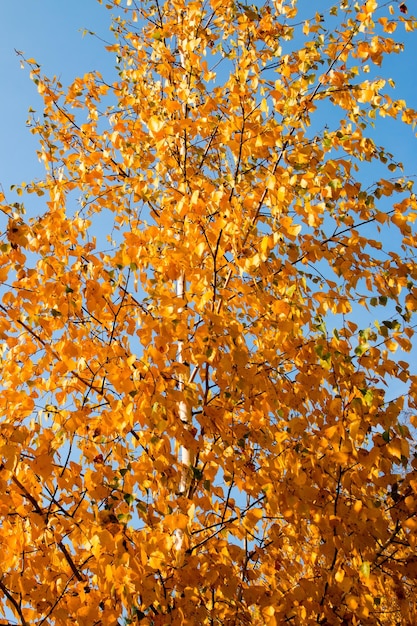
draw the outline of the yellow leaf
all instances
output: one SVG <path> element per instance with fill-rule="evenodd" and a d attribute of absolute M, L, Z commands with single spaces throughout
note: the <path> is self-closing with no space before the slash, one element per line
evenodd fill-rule
<path fill-rule="evenodd" d="M 114 578 L 113 573 L 113 569 L 111 564 L 107 564 L 105 568 L 105 573 L 106 579 L 110 582 L 112 582 Z"/>
<path fill-rule="evenodd" d="M 189 516 L 182 513 L 176 513 L 168 515 L 164 518 L 164 526 L 168 529 L 172 531 L 179 530 L 184 530 L 187 526 L 189 522 Z"/>
<path fill-rule="evenodd" d="M 349 608 L 349 609 L 354 611 L 358 608 L 359 604 L 358 602 L 358 598 L 351 594 L 348 594 L 346 597 L 346 603 Z"/>
<path fill-rule="evenodd" d="M 148 124 L 149 128 L 152 133 L 157 133 L 163 128 L 164 124 L 163 120 L 155 116 L 153 116 L 149 119 Z"/>
<path fill-rule="evenodd" d="M 287 190 L 284 186 L 280 186 L 277 193 L 277 198 L 279 202 L 280 202 L 284 201 L 287 195 Z"/>
<path fill-rule="evenodd" d="M 349 426 L 349 428 L 350 436 L 353 438 L 351 439 L 356 439 L 358 434 L 359 429 L 361 425 L 361 420 L 359 419 L 352 421 Z"/>
<path fill-rule="evenodd" d="M 261 111 L 267 115 L 269 112 L 269 107 L 266 98 L 263 98 L 261 102 L 260 109 Z"/>

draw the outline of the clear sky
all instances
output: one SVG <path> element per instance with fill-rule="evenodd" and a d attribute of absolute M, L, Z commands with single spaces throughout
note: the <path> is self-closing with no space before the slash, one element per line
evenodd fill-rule
<path fill-rule="evenodd" d="M 94 0 L 0 0 L 0 80 L 2 94 L 0 100 L 0 183 L 10 203 L 18 200 L 9 190 L 11 185 L 43 176 L 44 169 L 37 158 L 38 139 L 32 135 L 26 125 L 30 106 L 42 116 L 42 101 L 29 77 L 29 69 L 20 69 L 20 61 L 14 50 L 22 51 L 27 58 L 33 58 L 41 65 L 43 73 L 49 76 L 58 75 L 64 87 L 77 76 L 93 70 L 99 70 L 105 76 L 111 75 L 115 57 L 104 49 L 104 42 L 97 38 L 82 34 L 84 29 L 94 31 L 98 37 L 112 41 L 110 30 L 111 12 Z M 406 44 L 405 54 L 397 56 L 391 55 L 380 70 L 382 76 L 392 76 L 396 83 L 395 97 L 406 99 L 409 105 L 417 110 L 417 33 L 405 33 L 402 27 L 393 36 Z M 373 137 L 376 143 L 384 146 L 402 162 L 408 175 L 417 176 L 417 140 L 412 129 L 389 120 L 384 120 L 376 126 Z M 337 0 L 298 0 L 303 17 L 316 11 L 323 12 Z M 42 200 L 31 196 L 24 198 L 25 203 L 35 203 L 37 211 L 42 211 Z M 364 326 L 373 323 L 374 315 L 363 310 L 361 316 Z M 402 392 L 401 383 L 395 383 L 389 394 L 390 399 Z M 411 355 L 397 356 L 407 361 L 417 361 L 417 349 Z M 408 0 L 409 10 L 415 5 L 417 12 L 417 0 Z M 324 125 L 327 120 L 318 120 L 318 124 Z M 396 0 L 391 0 L 398 11 Z M 248 0 L 249 5 L 257 0 Z"/>
<path fill-rule="evenodd" d="M 86 28 L 109 40 L 111 35 L 109 31 L 111 13 L 95 0 L 73 0 L 69 3 L 62 0 L 0 0 L 0 79 L 2 87 L 2 96 L 0 100 L 0 133 L 1 137 L 0 160 L 0 181 L 7 193 L 11 184 L 18 184 L 23 180 L 27 181 L 36 176 L 42 176 L 43 168 L 36 158 L 37 140 L 25 126 L 30 106 L 41 113 L 41 100 L 36 91 L 36 87 L 29 78 L 28 69 L 22 70 L 15 49 L 22 51 L 27 58 L 33 57 L 42 67 L 43 73 L 49 76 L 58 75 L 65 86 L 76 76 L 95 69 L 105 71 L 113 61 L 112 56 L 104 50 L 104 43 L 88 35 L 83 37 L 82 30 Z"/>
<path fill-rule="evenodd" d="M 93 31 L 101 38 L 112 41 L 112 35 L 109 31 L 111 12 L 94 0 L 74 0 L 70 2 L 62 0 L 0 0 L 0 79 L 2 87 L 2 96 L 0 100 L 0 181 L 10 203 L 17 200 L 9 190 L 11 184 L 16 184 L 43 176 L 43 168 L 36 156 L 37 140 L 25 125 L 30 106 L 42 115 L 42 103 L 30 78 L 28 68 L 22 70 L 15 49 L 22 51 L 26 57 L 33 57 L 42 67 L 43 73 L 49 76 L 58 75 L 64 87 L 77 76 L 92 70 L 98 70 L 108 77 L 114 65 L 114 56 L 104 50 L 104 43 L 97 38 L 81 33 L 85 29 Z M 417 33 L 406 33 L 401 26 L 393 36 L 406 44 L 405 54 L 391 55 L 378 72 L 384 77 L 393 76 L 397 86 L 393 95 L 397 98 L 405 98 L 409 105 L 417 109 Z M 372 133 L 377 144 L 384 146 L 402 162 L 408 175 L 417 175 L 417 141 L 413 129 L 389 120 L 380 120 Z M 298 5 L 303 18 L 316 11 L 324 13 L 334 3 L 330 0 L 299 0 Z M 24 202 L 38 203 L 34 212 L 32 204 L 29 210 L 30 214 L 42 210 L 42 200 L 29 196 Z M 373 324 L 373 314 L 363 311 L 363 325 Z M 409 10 L 417 0 L 408 0 Z M 327 120 L 316 120 L 319 126 L 323 126 Z"/>
<path fill-rule="evenodd" d="M 0 181 L 7 192 L 11 184 L 18 184 L 23 180 L 27 181 L 36 176 L 42 176 L 43 169 L 36 157 L 37 141 L 25 126 L 29 107 L 40 110 L 41 102 L 34 84 L 30 81 L 28 70 L 22 70 L 15 49 L 23 51 L 26 57 L 36 58 L 46 76 L 58 75 L 65 86 L 78 75 L 97 69 L 108 75 L 114 61 L 113 56 L 104 50 L 104 43 L 96 38 L 82 34 L 83 29 L 91 30 L 104 39 L 111 40 L 109 29 L 111 12 L 107 10 L 95 0 L 73 0 L 69 3 L 62 0 L 0 0 L 0 80 L 3 87 L 0 102 Z M 394 36 L 406 43 L 406 52 L 401 55 L 391 55 L 381 69 L 381 75 L 393 75 L 397 86 L 395 96 L 405 98 L 410 105 L 417 109 L 417 33 L 405 33 L 401 27 Z M 417 173 L 417 144 L 411 128 L 400 128 L 395 124 L 384 119 L 383 135 L 376 137 L 377 142 L 396 152 L 410 174 Z M 334 3 L 330 0 L 299 0 L 300 13 L 305 16 L 316 11 L 323 12 Z M 416 1 L 410 0 L 409 5 Z"/>

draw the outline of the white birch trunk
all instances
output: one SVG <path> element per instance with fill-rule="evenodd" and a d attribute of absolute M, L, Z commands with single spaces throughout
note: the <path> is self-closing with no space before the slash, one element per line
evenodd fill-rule
<path fill-rule="evenodd" d="M 178 490 L 179 495 L 186 495 L 189 483 L 191 460 L 191 452 L 185 446 L 181 445 L 178 451 L 178 460 L 181 467 L 181 472 Z M 184 428 L 188 429 L 191 424 L 191 413 L 186 402 L 183 398 L 179 400 L 178 411 L 179 417 Z M 184 301 L 186 288 L 186 276 L 184 271 L 182 271 L 177 281 L 176 290 L 177 297 Z M 182 551 L 184 532 L 182 529 L 176 529 L 175 533 L 175 546 L 178 551 Z M 180 393 L 184 397 L 185 387 L 188 377 L 184 372 L 180 373 L 178 386 Z M 179 339 L 178 344 L 177 360 L 179 364 L 184 364 L 184 348 L 183 341 Z M 182 155 L 185 159 L 186 150 L 185 139 L 181 149 Z M 181 50 L 180 57 L 182 66 L 185 67 L 184 56 Z M 184 117 L 187 117 L 187 105 L 184 103 Z"/>
<path fill-rule="evenodd" d="M 179 486 L 179 493 L 182 495 L 186 493 L 191 462 L 191 457 L 190 450 L 184 446 L 180 446 L 179 451 L 179 460 L 182 467 L 181 476 Z M 188 409 L 187 404 L 183 398 L 179 402 L 178 411 L 180 420 L 187 429 L 190 425 L 190 413 Z M 177 296 L 182 299 L 184 298 L 185 286 L 185 276 L 183 272 L 177 280 Z M 180 364 L 184 364 L 183 349 L 183 341 L 178 341 L 178 352 L 177 357 Z M 184 395 L 185 387 L 185 376 L 181 374 L 179 382 L 179 391 Z"/>

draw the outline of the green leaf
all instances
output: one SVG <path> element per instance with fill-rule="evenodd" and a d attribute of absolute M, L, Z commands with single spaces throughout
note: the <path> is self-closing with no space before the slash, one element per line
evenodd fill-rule
<path fill-rule="evenodd" d="M 363 395 L 363 399 L 364 403 L 368 406 L 371 406 L 373 401 L 374 396 L 372 391 L 368 389 Z"/>
<path fill-rule="evenodd" d="M 123 497 L 124 501 L 129 505 L 130 505 L 135 501 L 135 497 L 133 494 L 125 493 L 124 492 Z"/>
<path fill-rule="evenodd" d="M 355 348 L 355 353 L 357 356 L 361 356 L 368 350 L 370 346 L 368 342 L 363 342 L 365 343 L 362 343 Z"/>

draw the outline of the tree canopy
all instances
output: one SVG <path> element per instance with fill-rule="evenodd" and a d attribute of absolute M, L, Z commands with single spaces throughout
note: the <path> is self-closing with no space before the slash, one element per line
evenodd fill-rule
<path fill-rule="evenodd" d="M 44 102 L 42 111 L 30 110 L 30 131 L 38 136 L 45 177 L 14 188 L 22 202 L 12 203 L 2 195 L 3 236 L 0 247 L 1 302 L 0 487 L 1 605 L 5 621 L 20 625 L 141 625 L 416 624 L 417 465 L 413 427 L 417 425 L 417 375 L 411 364 L 417 299 L 416 232 L 417 203 L 409 171 L 376 140 L 387 121 L 414 126 L 416 114 L 395 91 L 394 77 L 384 75 L 383 58 L 402 52 L 401 33 L 417 28 L 404 3 L 338 1 L 316 13 L 315 3 L 273 0 L 248 4 L 235 0 L 107 1 L 114 13 L 108 50 L 109 77 L 91 71 L 66 86 L 44 75 L 34 59 L 21 57 Z M 44 206 L 39 215 L 30 214 L 31 199 L 37 195 Z"/>

